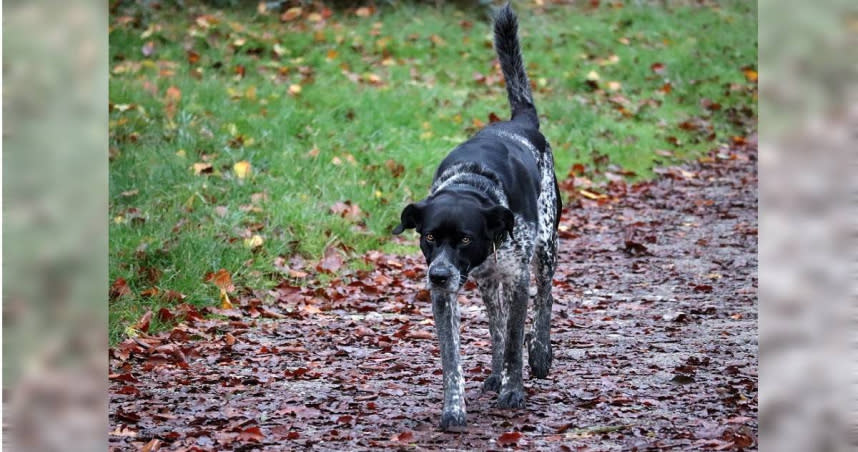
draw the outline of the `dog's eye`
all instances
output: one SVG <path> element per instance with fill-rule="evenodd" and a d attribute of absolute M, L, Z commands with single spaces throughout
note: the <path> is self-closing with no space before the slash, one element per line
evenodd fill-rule
<path fill-rule="evenodd" d="M 431 234 L 427 234 L 423 237 L 429 242 L 433 242 L 434 240 L 434 236 Z"/>
<path fill-rule="evenodd" d="M 461 243 L 465 245 L 468 245 L 470 242 L 471 244 L 471 238 L 466 236 L 461 239 Z"/>

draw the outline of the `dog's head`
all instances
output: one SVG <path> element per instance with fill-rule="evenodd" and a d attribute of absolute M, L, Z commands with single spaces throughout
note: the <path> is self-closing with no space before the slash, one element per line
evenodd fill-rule
<path fill-rule="evenodd" d="M 504 239 L 507 233 L 512 237 L 514 225 L 514 216 L 508 208 L 501 206 L 486 206 L 472 197 L 443 192 L 421 201 L 406 206 L 401 214 L 401 223 L 393 230 L 393 234 L 401 234 L 405 229 L 415 228 L 420 235 L 420 246 L 429 267 L 428 274 L 429 284 L 432 289 L 456 292 L 464 285 L 470 270 L 482 264 L 492 252 L 494 245 Z"/>

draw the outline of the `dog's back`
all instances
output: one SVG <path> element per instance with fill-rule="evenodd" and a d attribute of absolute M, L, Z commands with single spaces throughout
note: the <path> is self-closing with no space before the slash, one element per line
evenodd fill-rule
<path fill-rule="evenodd" d="M 497 12 L 494 24 L 494 34 L 495 48 L 505 81 L 511 113 L 511 119 L 490 124 L 453 150 L 440 164 L 435 175 L 436 183 L 454 173 L 464 170 L 474 171 L 475 165 L 467 165 L 472 161 L 479 169 L 486 170 L 498 179 L 499 186 L 504 187 L 510 209 L 522 216 L 525 221 L 538 222 L 538 199 L 540 195 L 542 174 L 553 171 L 553 161 L 547 141 L 539 130 L 538 113 L 533 101 L 531 88 L 522 57 L 518 36 L 518 23 L 515 15 L 508 4 Z"/>

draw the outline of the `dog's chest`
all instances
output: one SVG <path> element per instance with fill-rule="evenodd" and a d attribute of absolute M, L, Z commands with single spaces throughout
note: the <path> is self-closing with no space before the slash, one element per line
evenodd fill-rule
<path fill-rule="evenodd" d="M 532 257 L 536 231 L 536 224 L 525 221 L 521 216 L 516 216 L 516 223 L 513 233 L 514 239 L 507 239 L 480 265 L 470 273 L 476 280 L 493 280 L 504 283 L 511 283 L 518 279 L 521 272 L 526 271 Z"/>

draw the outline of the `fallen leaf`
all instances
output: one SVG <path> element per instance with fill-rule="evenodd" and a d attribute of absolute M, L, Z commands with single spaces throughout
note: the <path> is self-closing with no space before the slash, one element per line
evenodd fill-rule
<path fill-rule="evenodd" d="M 301 16 L 302 12 L 302 8 L 298 7 L 293 7 L 288 9 L 280 16 L 280 21 L 286 22 L 294 20 Z"/>
<path fill-rule="evenodd" d="M 152 287 L 152 288 L 144 290 L 145 291 L 140 292 L 140 296 L 145 298 L 149 298 L 158 295 L 160 291 L 157 287 Z"/>
<path fill-rule="evenodd" d="M 404 173 L 405 169 L 404 165 L 392 159 L 388 159 L 385 163 L 385 165 L 391 173 L 394 178 L 398 178 Z"/>
<path fill-rule="evenodd" d="M 658 62 L 654 63 L 650 66 L 650 67 L 652 71 L 653 72 L 657 74 L 663 74 L 664 70 L 665 70 L 665 66 L 663 63 Z"/>
<path fill-rule="evenodd" d="M 110 287 L 109 295 L 111 300 L 114 300 L 123 296 L 130 295 L 132 292 L 125 279 L 119 276 Z"/>
<path fill-rule="evenodd" d="M 195 64 L 199 62 L 200 58 L 200 54 L 193 50 L 187 50 L 186 54 L 187 56 L 187 60 L 189 64 Z"/>
<path fill-rule="evenodd" d="M 172 290 L 167 290 L 164 295 L 164 299 L 167 301 L 172 302 L 179 302 L 185 299 L 186 297 L 187 296 L 179 292 Z"/>
<path fill-rule="evenodd" d="M 231 301 L 226 291 L 222 289 L 220 289 L 220 295 L 221 309 L 230 309 L 234 308 L 234 306 Z"/>
<path fill-rule="evenodd" d="M 150 322 L 153 315 L 153 313 L 151 310 L 147 310 L 147 312 L 132 326 L 135 330 L 146 333 L 148 332 L 150 326 Z"/>
<path fill-rule="evenodd" d="M 209 174 L 213 172 L 213 168 L 211 163 L 199 162 L 198 163 L 194 163 L 192 167 L 195 175 L 205 174 Z"/>
<path fill-rule="evenodd" d="M 325 250 L 324 256 L 316 267 L 317 270 L 327 273 L 335 273 L 344 265 L 344 260 L 341 254 L 335 248 L 330 247 Z"/>
<path fill-rule="evenodd" d="M 236 175 L 240 179 L 244 179 L 250 174 L 251 170 L 251 164 L 247 161 L 243 160 L 234 164 L 233 169 Z"/>
<path fill-rule="evenodd" d="M 392 436 L 390 439 L 391 441 L 400 442 L 411 442 L 414 438 L 414 434 L 410 431 L 404 431 Z"/>
<path fill-rule="evenodd" d="M 255 427 L 250 427 L 243 430 L 238 434 L 238 439 L 244 441 L 249 441 L 258 442 L 262 441 L 265 437 L 261 430 L 258 426 L 253 426 Z"/>
<path fill-rule="evenodd" d="M 175 315 L 168 309 L 163 307 L 159 309 L 158 314 L 158 320 L 164 323 L 168 323 L 172 321 L 175 317 Z"/>
<path fill-rule="evenodd" d="M 259 234 L 255 234 L 250 237 L 245 239 L 244 243 L 247 248 L 254 249 L 259 247 L 263 245 L 264 240 Z"/>
<path fill-rule="evenodd" d="M 497 439 L 497 444 L 501 446 L 509 446 L 516 445 L 521 438 L 523 433 L 517 432 L 507 432 L 500 435 Z"/>
<path fill-rule="evenodd" d="M 166 99 L 169 101 L 179 101 L 181 98 L 181 90 L 177 87 L 173 85 L 172 85 L 166 89 Z"/>
<path fill-rule="evenodd" d="M 162 444 L 161 440 L 157 439 L 152 439 L 146 444 L 144 446 L 141 450 L 141 452 L 154 452 L 159 450 Z"/>
<path fill-rule="evenodd" d="M 340 201 L 331 206 L 330 212 L 348 220 L 355 222 L 360 220 L 363 214 L 359 206 L 348 200 L 344 202 Z"/>
<path fill-rule="evenodd" d="M 230 273 L 225 269 L 221 268 L 216 272 L 207 274 L 204 279 L 207 282 L 211 282 L 219 288 L 228 292 L 234 291 L 234 286 L 232 282 Z"/>

